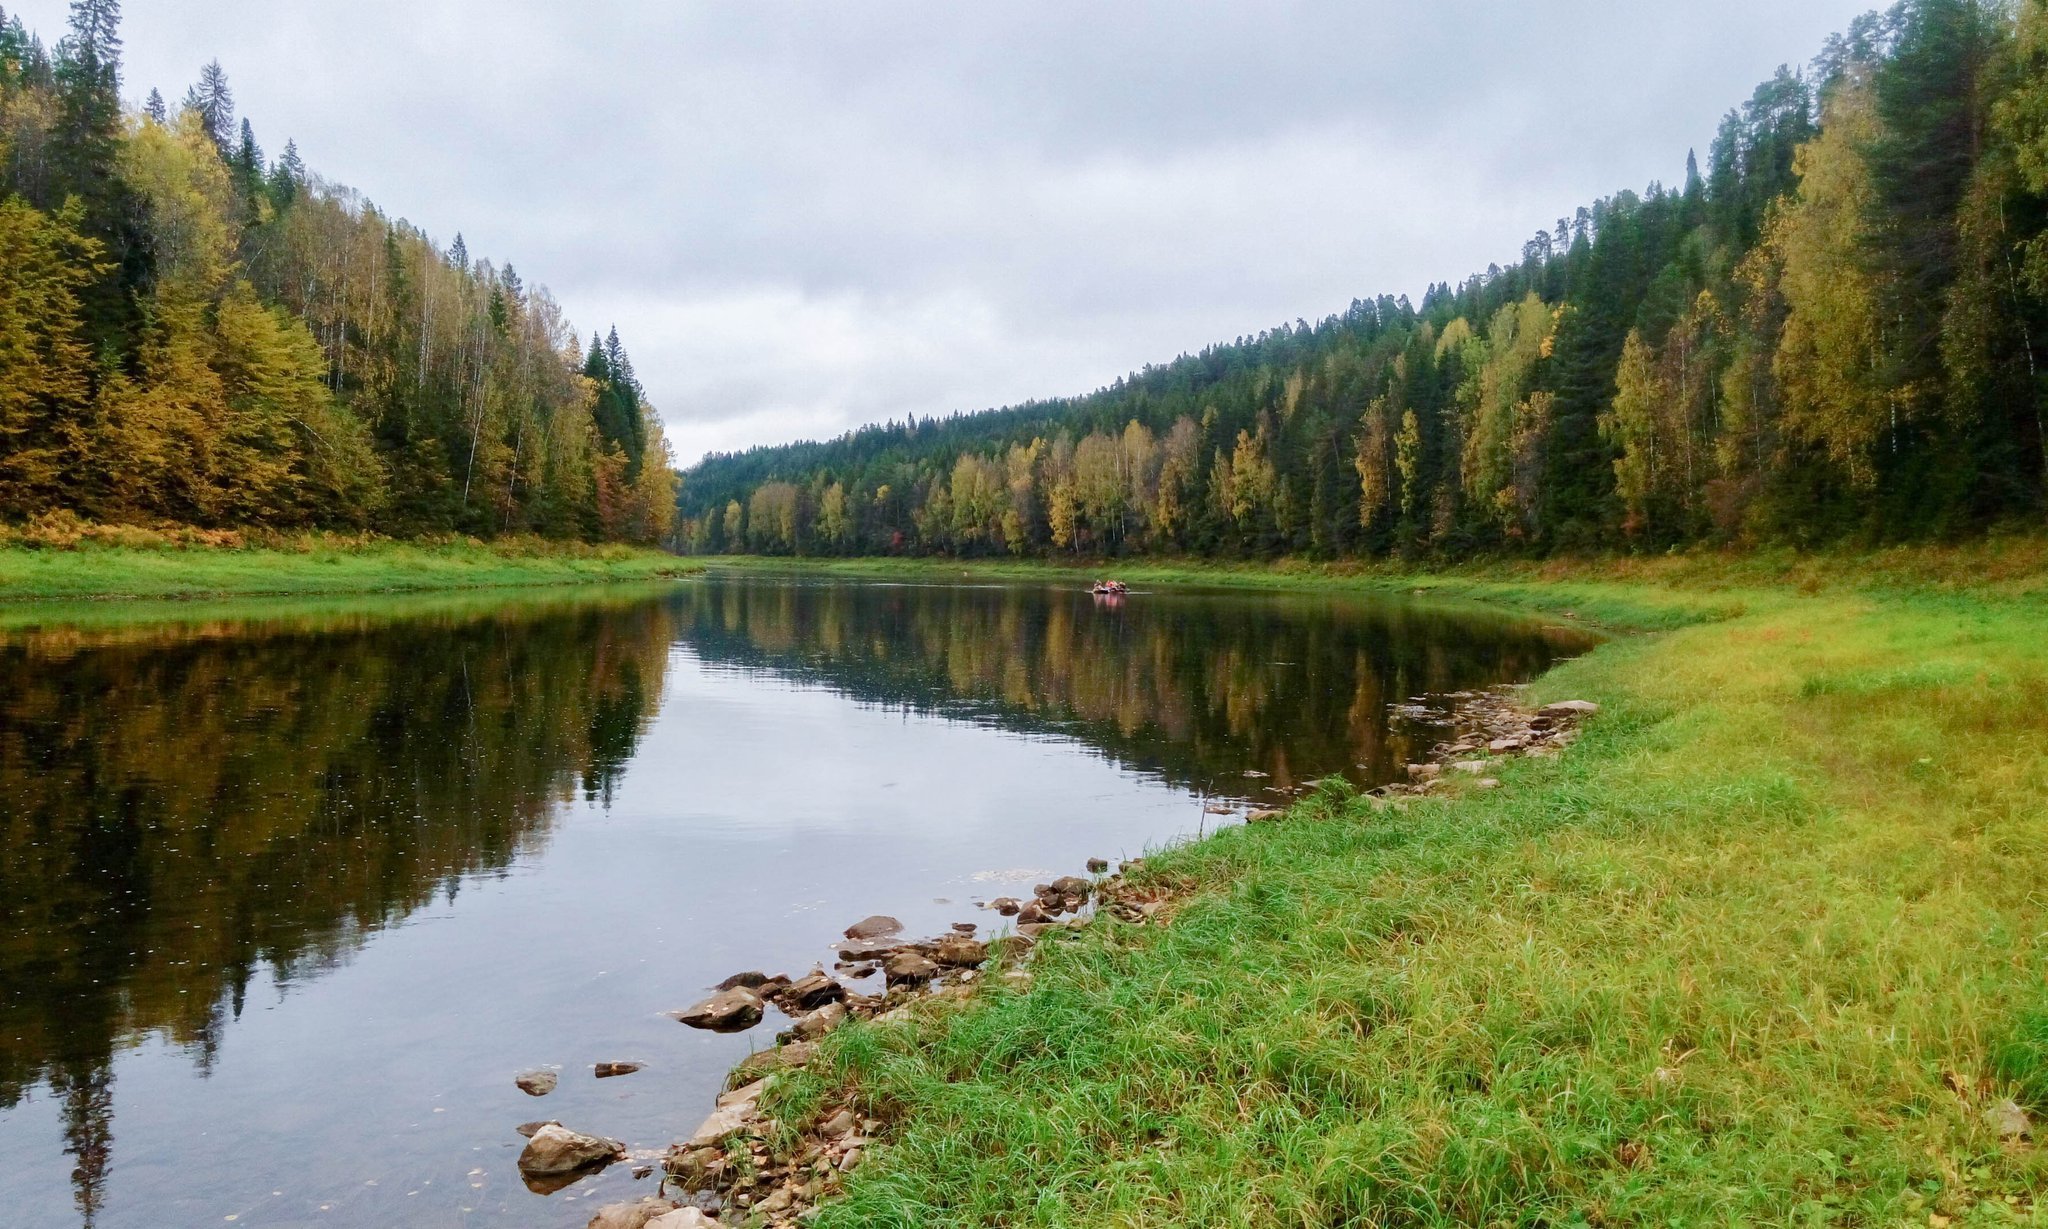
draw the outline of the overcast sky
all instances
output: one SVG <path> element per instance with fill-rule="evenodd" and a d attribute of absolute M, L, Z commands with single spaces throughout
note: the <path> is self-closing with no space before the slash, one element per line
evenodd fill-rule
<path fill-rule="evenodd" d="M 1382 292 L 1410 294 L 1514 258 L 1535 230 L 1615 189 L 1680 180 L 1687 147 L 1705 152 L 1719 116 L 1783 62 L 1802 63 L 1872 0 L 957 0 L 947 3 L 882 0 L 613 0 L 127 0 L 127 93 L 137 101 L 154 85 L 175 104 L 204 61 L 217 56 L 269 153 L 293 136 L 314 171 L 357 188 L 388 212 L 549 285 L 584 333 L 617 325 L 686 465 L 706 451 L 832 435 L 859 423 L 1087 391 L 1131 369 Z M 0 0 L 54 43 L 65 17 L 63 0 Z"/>

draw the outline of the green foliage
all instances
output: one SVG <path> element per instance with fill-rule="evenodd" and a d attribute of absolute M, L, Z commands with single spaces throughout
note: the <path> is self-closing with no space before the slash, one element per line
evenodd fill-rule
<path fill-rule="evenodd" d="M 96 270 L 97 245 L 76 232 L 77 210 L 53 218 L 12 199 L 0 203 L 0 516 L 21 516 L 49 505 L 61 497 L 61 482 L 80 449 L 75 427 L 90 402 L 91 357 L 84 340 L 80 291 Z"/>
<path fill-rule="evenodd" d="M 2015 1022 L 2009 1034 L 1994 1050 L 1992 1067 L 1995 1076 L 2011 1085 L 2018 1100 L 2038 1113 L 2048 1111 L 2048 1010 L 2036 1009 L 2022 1013 Z"/>
<path fill-rule="evenodd" d="M 686 475 L 683 538 L 702 551 L 751 549 L 716 523 L 767 483 L 795 492 L 774 549 L 809 554 L 1298 556 L 1317 559 L 1666 549 L 1694 542 L 1878 542 L 1975 532 L 2048 515 L 2048 89 L 2048 0 L 1905 0 L 1832 40 L 1809 71 L 1781 70 L 1726 116 L 1705 162 L 1689 157 L 1682 187 L 1618 193 L 1535 235 L 1516 264 L 1430 290 L 1419 304 L 1388 295 L 1146 369 L 1084 397 L 864 428 L 837 440 L 712 457 Z M 1033 453 L 1024 475 L 961 520 L 957 478 L 1002 466 L 1020 449 Z M 816 532 L 824 491 L 844 501 L 828 535 Z M 1169 460 L 1134 445 L 1143 431 Z"/>
<path fill-rule="evenodd" d="M 58 512 L 124 524 L 166 521 L 209 527 L 327 526 L 408 534 L 534 535 L 592 540 L 666 541 L 673 528 L 676 487 L 672 458 L 615 330 L 584 372 L 569 325 L 545 290 L 525 286 L 511 268 L 439 250 L 423 233 L 310 176 L 293 143 L 269 164 L 218 63 L 209 63 L 175 115 L 155 92 L 139 115 L 122 113 L 117 0 L 79 0 L 53 61 L 19 22 L 0 15 L 0 439 L 0 518 L 21 519 Z"/>

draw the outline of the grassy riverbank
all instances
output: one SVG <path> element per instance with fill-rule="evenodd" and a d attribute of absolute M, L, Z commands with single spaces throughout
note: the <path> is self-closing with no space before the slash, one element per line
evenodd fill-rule
<path fill-rule="evenodd" d="M 1587 697 L 1605 706 L 1566 758 L 1506 764 L 1500 791 L 1382 811 L 1361 800 L 1315 799 L 1278 823 L 1234 830 L 1153 858 L 1148 869 L 1187 894 L 1168 928 L 1107 922 L 1039 954 L 1028 994 L 988 992 L 971 1008 L 910 1029 L 856 1025 L 836 1035 L 826 1060 L 781 1093 L 784 1121 L 797 1121 L 827 1085 L 846 1087 L 895 1126 L 820 1225 L 1850 1225 L 2043 1223 L 2044 1149 L 2001 1137 L 1986 1113 L 2008 1096 L 2048 1117 L 2048 588 L 2038 546 L 2022 543 L 1964 553 L 1898 552 L 1858 559 L 1685 559 L 1592 567 L 1470 569 L 1420 586 L 1667 629 L 1618 639 L 1541 681 L 1540 698 Z M 1332 583 L 1285 572 L 1236 575 L 1234 583 Z M 1346 574 L 1336 583 L 1391 584 L 1391 575 Z"/>
<path fill-rule="evenodd" d="M 154 599 L 403 592 L 645 580 L 685 575 L 702 569 L 699 563 L 651 550 L 618 546 L 591 547 L 526 541 L 487 543 L 464 539 L 429 543 L 305 536 L 252 545 L 189 544 L 171 540 L 134 545 L 84 541 L 61 547 L 0 539 L 0 603 L 150 598 Z"/>

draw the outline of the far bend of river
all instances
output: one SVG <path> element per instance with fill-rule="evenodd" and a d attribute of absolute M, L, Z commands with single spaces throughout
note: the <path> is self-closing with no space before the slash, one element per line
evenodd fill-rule
<path fill-rule="evenodd" d="M 1408 697 L 1527 679 L 1590 643 L 1582 634 L 1477 611 L 1355 596 L 1158 591 L 1113 605 L 1048 585 L 899 585 L 716 574 L 677 586 L 621 592 L 230 606 L 174 612 L 160 625 L 98 610 L 67 623 L 0 608 L 0 1221 L 12 1229 L 184 1229 L 202 1226 L 582 1226 L 595 1205 L 652 1191 L 623 1165 L 545 1198 L 521 1184 L 515 1124 L 542 1117 L 622 1140 L 648 1160 L 707 1113 L 726 1069 L 784 1024 L 779 1016 L 737 1037 L 693 1031 L 665 1017 L 737 969 L 808 972 L 852 920 L 891 912 L 915 935 L 998 919 L 973 904 L 1200 831 L 1205 797 L 1257 801 L 1327 773 L 1379 784 L 1441 732 L 1388 717 Z M 559 1065 L 560 1089 L 536 1100 L 513 1088 L 516 1072 Z M 642 1073 L 598 1081 L 593 1062 L 644 1061 Z"/>

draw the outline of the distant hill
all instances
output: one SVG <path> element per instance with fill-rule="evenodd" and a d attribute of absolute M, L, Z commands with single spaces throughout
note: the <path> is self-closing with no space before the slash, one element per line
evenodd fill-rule
<path fill-rule="evenodd" d="M 2040 520 L 2044 510 L 2044 364 L 2048 332 L 2048 0 L 2027 0 L 2019 10 L 1977 0 L 1908 0 L 1835 36 L 1807 69 L 1783 69 L 1723 119 L 1703 167 L 1689 155 L 1683 183 L 1614 195 L 1535 234 L 1515 264 L 1430 290 L 1419 304 L 1386 295 L 1146 369 L 1092 394 L 995 411 L 866 427 L 838 439 L 713 456 L 684 475 L 679 533 L 698 552 L 1314 555 L 1318 557 L 1647 549 L 1701 541 L 1927 537 Z"/>

